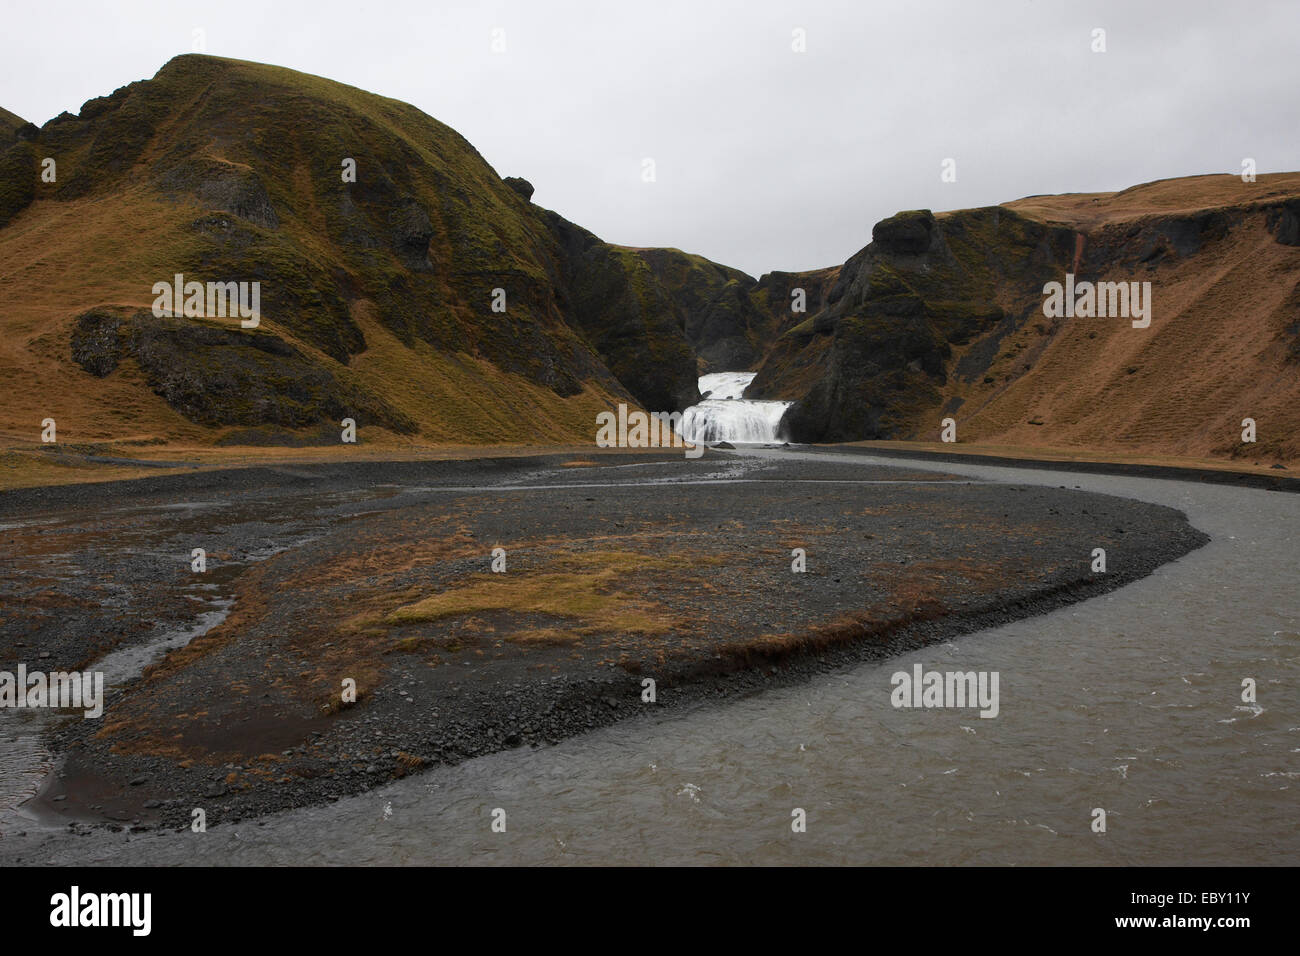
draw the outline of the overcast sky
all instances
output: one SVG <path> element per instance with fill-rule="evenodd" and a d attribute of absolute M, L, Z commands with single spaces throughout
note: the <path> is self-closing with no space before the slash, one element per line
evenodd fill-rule
<path fill-rule="evenodd" d="M 0 61 L 0 104 L 37 124 L 134 80 L 150 77 L 172 56 L 192 50 L 195 29 L 203 30 L 207 53 L 284 65 L 410 102 L 461 132 L 503 176 L 522 175 L 537 187 L 534 199 L 614 243 L 682 248 L 757 274 L 838 264 L 869 241 L 872 224 L 902 208 L 950 209 L 1001 202 L 1036 193 L 1110 190 L 1160 178 L 1209 172 L 1238 172 L 1244 157 L 1255 158 L 1260 172 L 1300 169 L 1300 2 L 987 0 L 983 2 L 727 2 L 659 0 L 589 2 L 241 2 L 165 2 L 5 4 L 6 50 Z M 955 160 L 956 182 L 941 181 L 942 162 Z M 1092 52 L 1096 28 L 1105 29 L 1105 53 Z M 655 183 L 642 182 L 645 158 L 654 159 Z M 807 52 L 794 52 L 795 29 L 804 31 Z M 504 31 L 505 52 L 493 52 L 494 30 Z"/>

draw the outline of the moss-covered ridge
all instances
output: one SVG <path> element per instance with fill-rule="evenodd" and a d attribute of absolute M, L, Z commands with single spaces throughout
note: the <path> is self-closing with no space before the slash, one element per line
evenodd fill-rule
<path fill-rule="evenodd" d="M 875 225 L 872 243 L 845 263 L 827 295 L 826 307 L 785 333 L 755 383 L 762 389 L 800 396 L 786 418 L 791 435 L 801 440 L 828 441 L 902 437 L 915 427 L 921 415 L 939 407 L 955 349 L 995 332 L 1004 322 L 1022 320 L 1032 306 L 1029 296 L 1060 271 L 1073 247 L 1073 233 L 1068 229 L 1046 226 L 1000 208 L 961 211 L 938 219 L 928 210 L 904 211 Z"/>
<path fill-rule="evenodd" d="M 563 308 L 571 324 L 604 359 L 609 369 L 646 407 L 655 410 L 681 409 L 698 401 L 696 354 L 686 334 L 686 322 L 671 290 L 659 281 L 646 263 L 631 250 L 605 243 L 594 235 L 551 211 L 540 211 L 558 247 L 556 282 L 564 294 Z"/>
<path fill-rule="evenodd" d="M 40 228 L 63 228 L 61 212 L 88 203 L 115 205 L 122 233 L 103 236 L 102 245 L 126 241 L 150 253 L 101 286 L 132 290 L 98 296 L 95 306 L 139 307 L 154 283 L 180 273 L 197 281 L 260 281 L 263 333 L 279 337 L 286 348 L 310 355 L 333 383 L 371 347 L 362 316 L 411 350 L 496 370 L 501 388 L 463 396 L 500 419 L 525 396 L 509 393 L 511 379 L 542 387 L 559 403 L 632 401 L 656 408 L 681 407 L 694 399 L 695 357 L 666 293 L 642 264 L 608 250 L 575 258 L 551 214 L 531 204 L 528 183 L 502 179 L 460 135 L 412 106 L 325 79 L 267 65 L 188 54 L 171 60 L 155 76 L 85 103 L 77 117 L 66 112 L 0 152 L 0 227 L 21 217 Z M 193 389 L 224 389 L 231 379 L 255 373 L 241 360 L 234 369 L 223 364 L 233 354 L 208 333 L 191 332 Z M 390 414 L 376 416 L 424 433 L 446 435 L 454 410 L 422 422 L 426 411 L 403 412 L 401 395 L 385 399 L 385 381 L 361 383 Z M 82 310 L 60 310 L 62 302 L 83 301 L 94 275 L 83 276 L 76 295 L 33 298 L 24 305 L 58 315 L 70 334 Z M 158 394 L 193 423 L 213 424 L 200 401 L 177 404 L 170 388 Z M 144 209 L 162 201 L 176 209 L 165 225 L 145 224 Z M 57 158 L 57 181 L 43 184 L 37 175 L 37 155 Z M 325 404 L 309 402 L 303 408 L 330 409 L 346 399 L 341 391 Z M 0 250 L 12 233 L 0 228 Z M 485 440 L 468 430 L 459 440 Z M 516 440 L 540 439 L 521 429 Z"/>
<path fill-rule="evenodd" d="M 748 395 L 796 400 L 783 423 L 793 441 L 936 440 L 945 415 L 959 421 L 959 439 L 1156 449 L 1172 454 L 1229 455 L 1290 460 L 1300 451 L 1291 408 L 1300 394 L 1295 368 L 1300 352 L 1296 303 L 1300 298 L 1300 174 L 1272 174 L 1250 184 L 1228 175 L 1155 182 L 1113 194 L 1037 197 L 998 206 L 935 214 L 927 210 L 903 211 L 875 225 L 871 242 L 836 271 L 820 305 L 799 323 L 780 329 Z M 1070 273 L 1081 282 L 1150 282 L 1158 319 L 1147 333 L 1136 334 L 1126 319 L 1061 319 L 1043 315 L 1043 286 Z M 1244 407 L 1269 420 L 1269 439 L 1248 447 L 1237 442 Z"/>

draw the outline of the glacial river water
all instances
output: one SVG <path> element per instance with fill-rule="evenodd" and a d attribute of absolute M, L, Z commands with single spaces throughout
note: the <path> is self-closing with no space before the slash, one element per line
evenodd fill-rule
<path fill-rule="evenodd" d="M 34 829 L 0 849 L 28 861 L 175 864 L 365 863 L 810 864 L 1279 864 L 1300 862 L 1300 497 L 1286 494 L 1159 480 L 863 457 L 852 460 L 945 471 L 983 479 L 1061 485 L 1148 500 L 1182 509 L 1214 541 L 1135 584 L 1063 610 L 974 634 L 883 664 L 859 665 L 792 687 L 625 723 L 544 749 L 511 751 L 411 777 L 359 797 L 204 832 L 78 835 Z M 926 669 L 999 672 L 1000 714 L 983 720 L 973 710 L 893 709 L 890 675 L 920 662 Z M 1257 681 L 1257 704 L 1241 702 L 1242 679 Z M 807 832 L 791 832 L 792 809 L 807 811 Z M 1093 809 L 1107 810 L 1107 832 L 1092 832 Z M 506 832 L 490 829 L 495 807 L 506 811 Z M 745 455 L 802 455 L 798 451 L 748 450 Z"/>

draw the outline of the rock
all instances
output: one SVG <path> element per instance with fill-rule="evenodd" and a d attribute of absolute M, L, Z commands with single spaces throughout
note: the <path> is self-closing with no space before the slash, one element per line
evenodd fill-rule
<path fill-rule="evenodd" d="M 931 210 L 918 210 L 901 212 L 877 223 L 872 229 L 872 241 L 880 246 L 881 251 L 895 254 L 914 255 L 926 252 L 931 244 L 935 221 Z"/>
<path fill-rule="evenodd" d="M 339 378 L 328 366 L 271 332 L 199 324 L 183 318 L 156 317 L 148 310 L 126 312 L 95 308 L 79 316 L 71 338 L 71 357 L 86 371 L 103 378 L 129 356 L 138 362 L 151 389 L 188 420 L 205 425 L 241 425 L 264 430 L 301 428 L 313 425 L 323 428 L 321 441 L 338 442 L 338 420 L 351 416 L 361 425 L 378 424 L 406 433 L 416 430 L 414 421 L 373 394 Z M 259 443 L 232 433 L 221 441 L 246 444 Z"/>
<path fill-rule="evenodd" d="M 105 377 L 116 369 L 121 359 L 123 345 L 119 334 L 123 321 L 123 316 L 109 311 L 91 310 L 79 316 L 71 338 L 71 356 L 85 370 L 98 377 Z"/>
<path fill-rule="evenodd" d="M 1293 199 L 1269 211 L 1266 221 L 1267 227 L 1279 244 L 1294 246 L 1300 245 L 1300 200 Z"/>
<path fill-rule="evenodd" d="M 138 786 L 147 783 L 149 779 L 149 775 L 141 775 L 134 778 L 129 781 L 129 786 Z"/>
<path fill-rule="evenodd" d="M 247 167 L 209 158 L 190 158 L 158 174 L 155 179 L 159 188 L 169 194 L 187 193 L 193 195 L 205 208 L 225 212 L 264 228 L 277 229 L 280 221 L 271 204 L 265 185 L 257 174 Z"/>
<path fill-rule="evenodd" d="M 526 201 L 530 201 L 534 191 L 533 185 L 525 179 L 518 177 L 507 177 L 502 181 Z"/>
<path fill-rule="evenodd" d="M 428 258 L 428 247 L 435 233 L 430 217 L 414 198 L 408 197 L 397 210 L 390 214 L 390 222 L 397 251 L 407 265 L 418 269 L 431 267 Z"/>

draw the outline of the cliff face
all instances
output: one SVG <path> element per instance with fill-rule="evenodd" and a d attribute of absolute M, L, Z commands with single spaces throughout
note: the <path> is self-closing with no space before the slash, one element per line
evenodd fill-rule
<path fill-rule="evenodd" d="M 103 440 L 133 433 L 201 441 L 301 441 L 284 430 L 320 428 L 336 436 L 339 417 L 352 417 L 370 432 L 458 442 L 590 440 L 596 412 L 622 400 L 665 411 L 694 402 L 697 362 L 679 311 L 644 262 L 531 203 L 532 187 L 520 179 L 503 180 L 460 135 L 412 106 L 319 78 L 255 63 L 192 55 L 174 58 L 151 80 L 134 83 L 47 123 L 14 135 L 0 145 L 0 253 L 5 332 L 0 366 L 28 397 L 0 413 L 5 432 L 27 434 L 44 416 L 59 419 L 61 436 Z M 235 320 L 196 315 L 155 318 L 153 286 L 179 275 L 197 282 L 258 282 L 261 324 L 252 334 Z M 40 178 L 44 156 L 58 163 L 53 182 Z"/>
<path fill-rule="evenodd" d="M 35 194 L 35 179 L 33 172 L 38 164 L 33 150 L 21 142 L 34 127 L 12 112 L 0 107 L 0 228 L 31 202 Z"/>
<path fill-rule="evenodd" d="M 688 337 L 683 311 L 670 290 L 660 283 L 644 261 L 631 250 L 609 244 L 552 212 L 545 212 L 546 221 L 558 244 L 559 283 L 568 320 L 604 359 L 608 368 L 646 408 L 657 410 L 683 409 L 699 400 L 695 352 Z"/>
<path fill-rule="evenodd" d="M 745 273 L 675 249 L 637 249 L 635 254 L 646 264 L 658 283 L 668 291 L 681 313 L 684 333 L 699 357 L 699 373 L 750 369 L 756 366 L 772 333 L 773 319 L 751 298 L 757 282 Z"/>
<path fill-rule="evenodd" d="M 1139 450 L 1145 453 L 1288 460 L 1300 457 L 1300 245 L 1300 174 L 1279 174 L 1248 184 L 1228 175 L 1159 182 L 1113 194 L 1032 198 L 1000 206 L 935 215 L 925 210 L 901 213 L 876 225 L 871 243 L 841 266 L 821 310 L 776 337 L 749 395 L 795 399 L 784 424 L 793 440 L 938 439 L 942 417 L 954 417 L 959 441 Z M 1068 273 L 1075 283 L 1150 283 L 1151 325 L 1137 329 L 1127 316 L 1045 316 L 1045 284 L 1065 281 Z M 1257 420 L 1258 443 L 1242 445 L 1242 418 Z"/>
<path fill-rule="evenodd" d="M 845 263 L 825 297 L 825 306 L 782 335 L 755 382 L 765 395 L 801 393 L 786 422 L 795 441 L 840 441 L 903 436 L 917 418 L 942 404 L 942 387 L 947 384 L 955 349 L 1001 339 L 1015 322 L 1023 323 L 1034 308 L 1032 292 L 1053 276 L 1071 251 L 1073 238 L 1069 230 L 1046 227 L 1003 209 L 971 210 L 936 219 L 928 210 L 902 213 L 876 224 L 872 243 Z"/>

